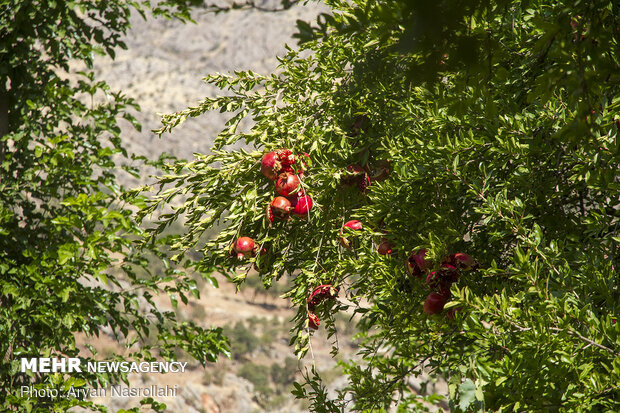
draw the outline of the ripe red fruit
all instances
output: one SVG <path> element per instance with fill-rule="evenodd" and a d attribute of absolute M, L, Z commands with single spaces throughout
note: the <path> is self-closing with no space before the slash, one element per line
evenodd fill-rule
<path fill-rule="evenodd" d="M 269 222 L 273 222 L 274 218 L 282 219 L 286 219 L 290 217 L 290 212 L 292 209 L 291 203 L 286 197 L 278 196 L 268 205 L 266 214 Z"/>
<path fill-rule="evenodd" d="M 324 284 L 316 287 L 310 295 L 308 299 L 308 309 L 312 310 L 325 299 L 334 299 L 338 296 L 339 288 L 334 286 L 330 284 Z"/>
<path fill-rule="evenodd" d="M 292 212 L 294 216 L 303 217 L 307 216 L 312 208 L 313 204 L 312 198 L 309 195 L 299 197 L 292 202 L 292 208 L 293 206 Z"/>
<path fill-rule="evenodd" d="M 466 254 L 462 253 L 457 253 L 445 257 L 442 263 L 445 264 L 449 264 L 455 267 L 460 270 L 469 271 L 467 270 L 477 269 L 479 266 L 477 262 L 470 256 Z"/>
<path fill-rule="evenodd" d="M 478 265 L 476 261 L 470 256 L 466 254 L 462 253 L 457 253 L 453 255 L 456 263 L 456 267 L 463 270 L 468 270 L 477 268 Z"/>
<path fill-rule="evenodd" d="M 345 232 L 357 231 L 362 230 L 363 226 L 361 221 L 357 220 L 350 220 L 344 224 L 340 232 L 339 240 L 341 245 L 346 248 L 351 248 L 352 244 L 351 240 L 345 236 Z"/>
<path fill-rule="evenodd" d="M 458 271 L 455 267 L 449 264 L 444 264 L 436 271 L 429 273 L 426 279 L 426 283 L 432 291 L 433 290 L 438 291 L 444 295 L 450 297 L 450 287 L 452 283 L 457 281 L 460 275 Z"/>
<path fill-rule="evenodd" d="M 361 166 L 356 164 L 352 165 L 349 165 L 346 170 L 350 173 L 355 175 L 356 176 L 366 173 L 365 169 Z"/>
<path fill-rule="evenodd" d="M 436 292 L 431 292 L 427 297 L 424 302 L 423 306 L 424 312 L 430 315 L 437 314 L 441 313 L 447 300 L 445 296 Z"/>
<path fill-rule="evenodd" d="M 377 252 L 381 255 L 387 255 L 392 253 L 393 245 L 391 242 L 384 238 L 383 238 L 381 242 L 377 248 Z"/>
<path fill-rule="evenodd" d="M 287 172 L 282 174 L 277 178 L 276 183 L 276 189 L 277 193 L 285 197 L 289 195 L 298 191 L 300 184 L 299 178 L 295 175 Z"/>
<path fill-rule="evenodd" d="M 295 157 L 289 149 L 277 149 L 277 150 L 269 152 L 262 157 L 261 164 L 261 172 L 268 178 L 275 181 L 282 172 L 293 172 L 291 166 L 295 161 Z"/>
<path fill-rule="evenodd" d="M 409 274 L 416 277 L 421 277 L 433 264 L 425 259 L 426 253 L 426 249 L 419 249 L 421 250 L 411 252 L 406 262 L 406 269 Z"/>
<path fill-rule="evenodd" d="M 346 185 L 357 185 L 361 192 L 365 192 L 366 188 L 370 185 L 370 179 L 368 173 L 366 169 L 359 165 L 349 165 L 347 168 L 348 175 L 342 178 L 342 183 Z"/>
<path fill-rule="evenodd" d="M 236 253 L 238 259 L 246 258 L 251 257 L 255 255 L 258 247 L 253 239 L 249 237 L 241 237 L 232 245 L 231 253 Z"/>
<path fill-rule="evenodd" d="M 308 316 L 308 323 L 309 327 L 315 330 L 317 330 L 318 329 L 320 325 L 320 321 L 318 317 L 313 313 L 309 313 Z"/>
<path fill-rule="evenodd" d="M 279 172 L 281 168 L 281 164 L 278 155 L 274 152 L 269 152 L 263 156 L 261 163 L 261 171 L 267 178 L 272 180 L 276 180 Z"/>
<path fill-rule="evenodd" d="M 291 150 L 283 148 L 284 149 L 277 149 L 276 152 L 280 161 L 285 168 L 294 164 L 296 159 Z"/>
<path fill-rule="evenodd" d="M 343 228 L 349 228 L 352 230 L 361 230 L 363 227 L 363 225 L 361 221 L 357 220 L 350 220 L 343 225 Z"/>

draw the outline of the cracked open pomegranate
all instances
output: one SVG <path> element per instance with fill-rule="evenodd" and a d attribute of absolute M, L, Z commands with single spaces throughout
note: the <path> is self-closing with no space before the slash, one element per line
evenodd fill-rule
<path fill-rule="evenodd" d="M 308 308 L 312 310 L 325 299 L 334 299 L 338 296 L 339 288 L 335 287 L 331 284 L 324 284 L 316 287 L 310 295 L 308 299 Z"/>
<path fill-rule="evenodd" d="M 281 173 L 286 172 L 293 172 L 291 165 L 294 165 L 296 159 L 291 150 L 287 149 L 279 149 L 267 153 L 262 157 L 261 164 L 261 172 L 269 179 L 276 180 Z"/>
<path fill-rule="evenodd" d="M 278 196 L 268 205 L 266 213 L 267 219 L 270 223 L 274 221 L 275 218 L 282 219 L 287 219 L 290 217 L 290 213 L 292 209 L 291 202 L 286 197 Z"/>
<path fill-rule="evenodd" d="M 316 330 L 318 329 L 320 325 L 320 321 L 318 317 L 313 313 L 309 313 L 308 316 L 308 324 L 311 329 Z"/>

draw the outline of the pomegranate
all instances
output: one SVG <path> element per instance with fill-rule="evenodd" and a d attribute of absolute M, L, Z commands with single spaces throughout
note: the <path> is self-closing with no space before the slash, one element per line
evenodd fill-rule
<path fill-rule="evenodd" d="M 276 192 L 281 195 L 285 197 L 289 195 L 298 191 L 300 186 L 300 182 L 298 177 L 294 174 L 286 172 L 278 177 L 276 181 Z"/>
<path fill-rule="evenodd" d="M 290 217 L 290 212 L 292 208 L 291 203 L 286 197 L 278 196 L 268 205 L 267 210 L 267 218 L 270 223 L 273 222 L 274 218 L 282 219 L 286 219 Z"/>
<path fill-rule="evenodd" d="M 393 246 L 393 244 L 388 240 L 384 238 L 383 238 L 377 248 L 377 252 L 381 255 L 385 255 L 392 254 Z"/>
<path fill-rule="evenodd" d="M 277 150 L 269 152 L 262 157 L 261 164 L 261 172 L 269 179 L 276 180 L 281 173 L 286 172 L 293 172 L 291 166 L 295 161 L 295 157 L 290 149 L 278 149 Z"/>
<path fill-rule="evenodd" d="M 368 173 L 366 169 L 359 165 L 350 165 L 346 168 L 349 175 L 342 178 L 342 183 L 346 185 L 357 185 L 360 191 L 364 192 L 370 185 L 370 179 Z"/>
<path fill-rule="evenodd" d="M 447 256 L 443 259 L 442 264 L 448 264 L 453 266 L 460 270 L 469 271 L 467 270 L 477 269 L 479 266 L 477 262 L 470 256 L 466 254 L 462 253 L 452 254 Z"/>
<path fill-rule="evenodd" d="M 284 149 L 280 149 L 276 150 L 276 152 L 278 156 L 280 161 L 284 167 L 288 167 L 294 164 L 296 159 L 291 150 L 283 148 Z"/>
<path fill-rule="evenodd" d="M 419 278 L 431 267 L 432 263 L 426 260 L 425 259 L 427 249 L 419 249 L 421 250 L 411 252 L 406 262 L 406 269 L 409 274 Z"/>
<path fill-rule="evenodd" d="M 269 152 L 264 155 L 261 161 L 261 171 L 268 179 L 272 180 L 276 180 L 281 168 L 281 164 L 278 155 L 274 152 Z"/>
<path fill-rule="evenodd" d="M 372 173 L 368 177 L 373 181 L 382 181 L 388 178 L 390 170 L 390 166 L 389 161 L 385 160 L 381 160 L 371 171 Z"/>
<path fill-rule="evenodd" d="M 478 263 L 470 256 L 466 254 L 461 253 L 454 254 L 455 265 L 458 269 L 465 270 L 478 269 Z"/>
<path fill-rule="evenodd" d="M 427 297 L 424 302 L 423 306 L 424 312 L 430 315 L 437 314 L 441 313 L 446 302 L 447 302 L 447 298 L 441 294 L 436 292 L 431 292 Z"/>
<path fill-rule="evenodd" d="M 367 188 L 370 186 L 371 182 L 369 176 L 365 173 L 358 178 L 357 185 L 359 190 L 363 193 L 365 193 Z"/>
<path fill-rule="evenodd" d="M 313 206 L 313 202 L 311 197 L 307 195 L 303 196 L 300 196 L 292 202 L 292 207 L 293 207 L 292 211 L 293 215 L 300 217 L 304 217 L 308 215 Z"/>
<path fill-rule="evenodd" d="M 308 313 L 308 324 L 310 328 L 316 330 L 318 329 L 320 325 L 320 321 L 318 317 L 313 313 Z"/>
<path fill-rule="evenodd" d="M 308 309 L 312 310 L 325 299 L 334 299 L 338 296 L 339 288 L 334 286 L 330 284 L 324 284 L 316 287 L 310 295 L 308 299 Z"/>
<path fill-rule="evenodd" d="M 352 244 L 351 240 L 344 236 L 345 232 L 357 231 L 362 230 L 363 226 L 360 220 L 350 220 L 344 224 L 340 232 L 339 240 L 341 245 L 346 248 L 351 248 Z"/>
<path fill-rule="evenodd" d="M 246 258 L 254 256 L 258 247 L 253 239 L 249 237 L 241 237 L 236 240 L 232 247 L 231 253 L 235 253 L 238 259 Z"/>
<path fill-rule="evenodd" d="M 460 275 L 457 269 L 453 266 L 449 264 L 442 264 L 440 268 L 436 271 L 431 272 L 426 279 L 426 283 L 432 290 L 436 290 L 448 295 L 450 287 L 452 283 L 457 281 Z"/>

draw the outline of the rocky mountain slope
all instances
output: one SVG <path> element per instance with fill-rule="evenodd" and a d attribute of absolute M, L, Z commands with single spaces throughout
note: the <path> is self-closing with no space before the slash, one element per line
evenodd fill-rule
<path fill-rule="evenodd" d="M 194 152 L 207 152 L 214 137 L 222 127 L 226 119 L 220 113 L 208 114 L 198 119 L 189 120 L 181 127 L 160 139 L 150 131 L 160 126 L 159 113 L 168 113 L 184 109 L 199 102 L 204 96 L 214 96 L 220 92 L 215 88 L 204 83 L 201 79 L 208 74 L 231 72 L 235 70 L 250 70 L 264 74 L 272 73 L 277 67 L 276 56 L 284 54 L 284 44 L 297 45 L 291 37 L 294 32 L 296 19 L 311 21 L 320 13 L 329 10 L 320 3 L 311 2 L 304 6 L 297 6 L 283 12 L 271 13 L 254 10 L 242 10 L 215 15 L 198 9 L 193 16 L 197 24 L 161 19 L 143 19 L 137 15 L 132 18 L 133 29 L 126 36 L 127 50 L 118 50 L 115 60 L 99 58 L 96 65 L 96 74 L 109 82 L 113 89 L 118 89 L 135 98 L 143 110 L 137 116 L 143 126 L 142 133 L 135 131 L 128 125 L 124 130 L 125 139 L 129 149 L 135 153 L 147 156 L 156 156 L 163 152 L 190 159 Z M 262 2 L 264 6 L 276 6 L 277 1 Z"/>

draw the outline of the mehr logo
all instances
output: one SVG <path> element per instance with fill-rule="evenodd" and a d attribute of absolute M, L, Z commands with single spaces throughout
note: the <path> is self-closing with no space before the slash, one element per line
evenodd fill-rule
<path fill-rule="evenodd" d="M 80 359 L 76 358 L 61 359 L 51 358 L 33 358 L 29 359 L 25 358 L 21 358 L 21 372 L 25 373 L 26 371 L 46 373 L 53 373 L 60 372 L 64 373 L 69 372 L 82 372 L 80 365 Z"/>
<path fill-rule="evenodd" d="M 116 372 L 129 373 L 133 372 L 140 373 L 183 373 L 188 363 L 186 362 L 160 362 L 156 361 L 148 362 L 106 361 L 89 361 L 85 364 L 87 372 L 99 373 Z M 63 358 L 59 359 L 53 358 L 21 358 L 21 372 L 30 371 L 36 373 L 55 373 L 59 372 L 63 373 L 82 372 L 81 361 L 79 358 Z"/>

